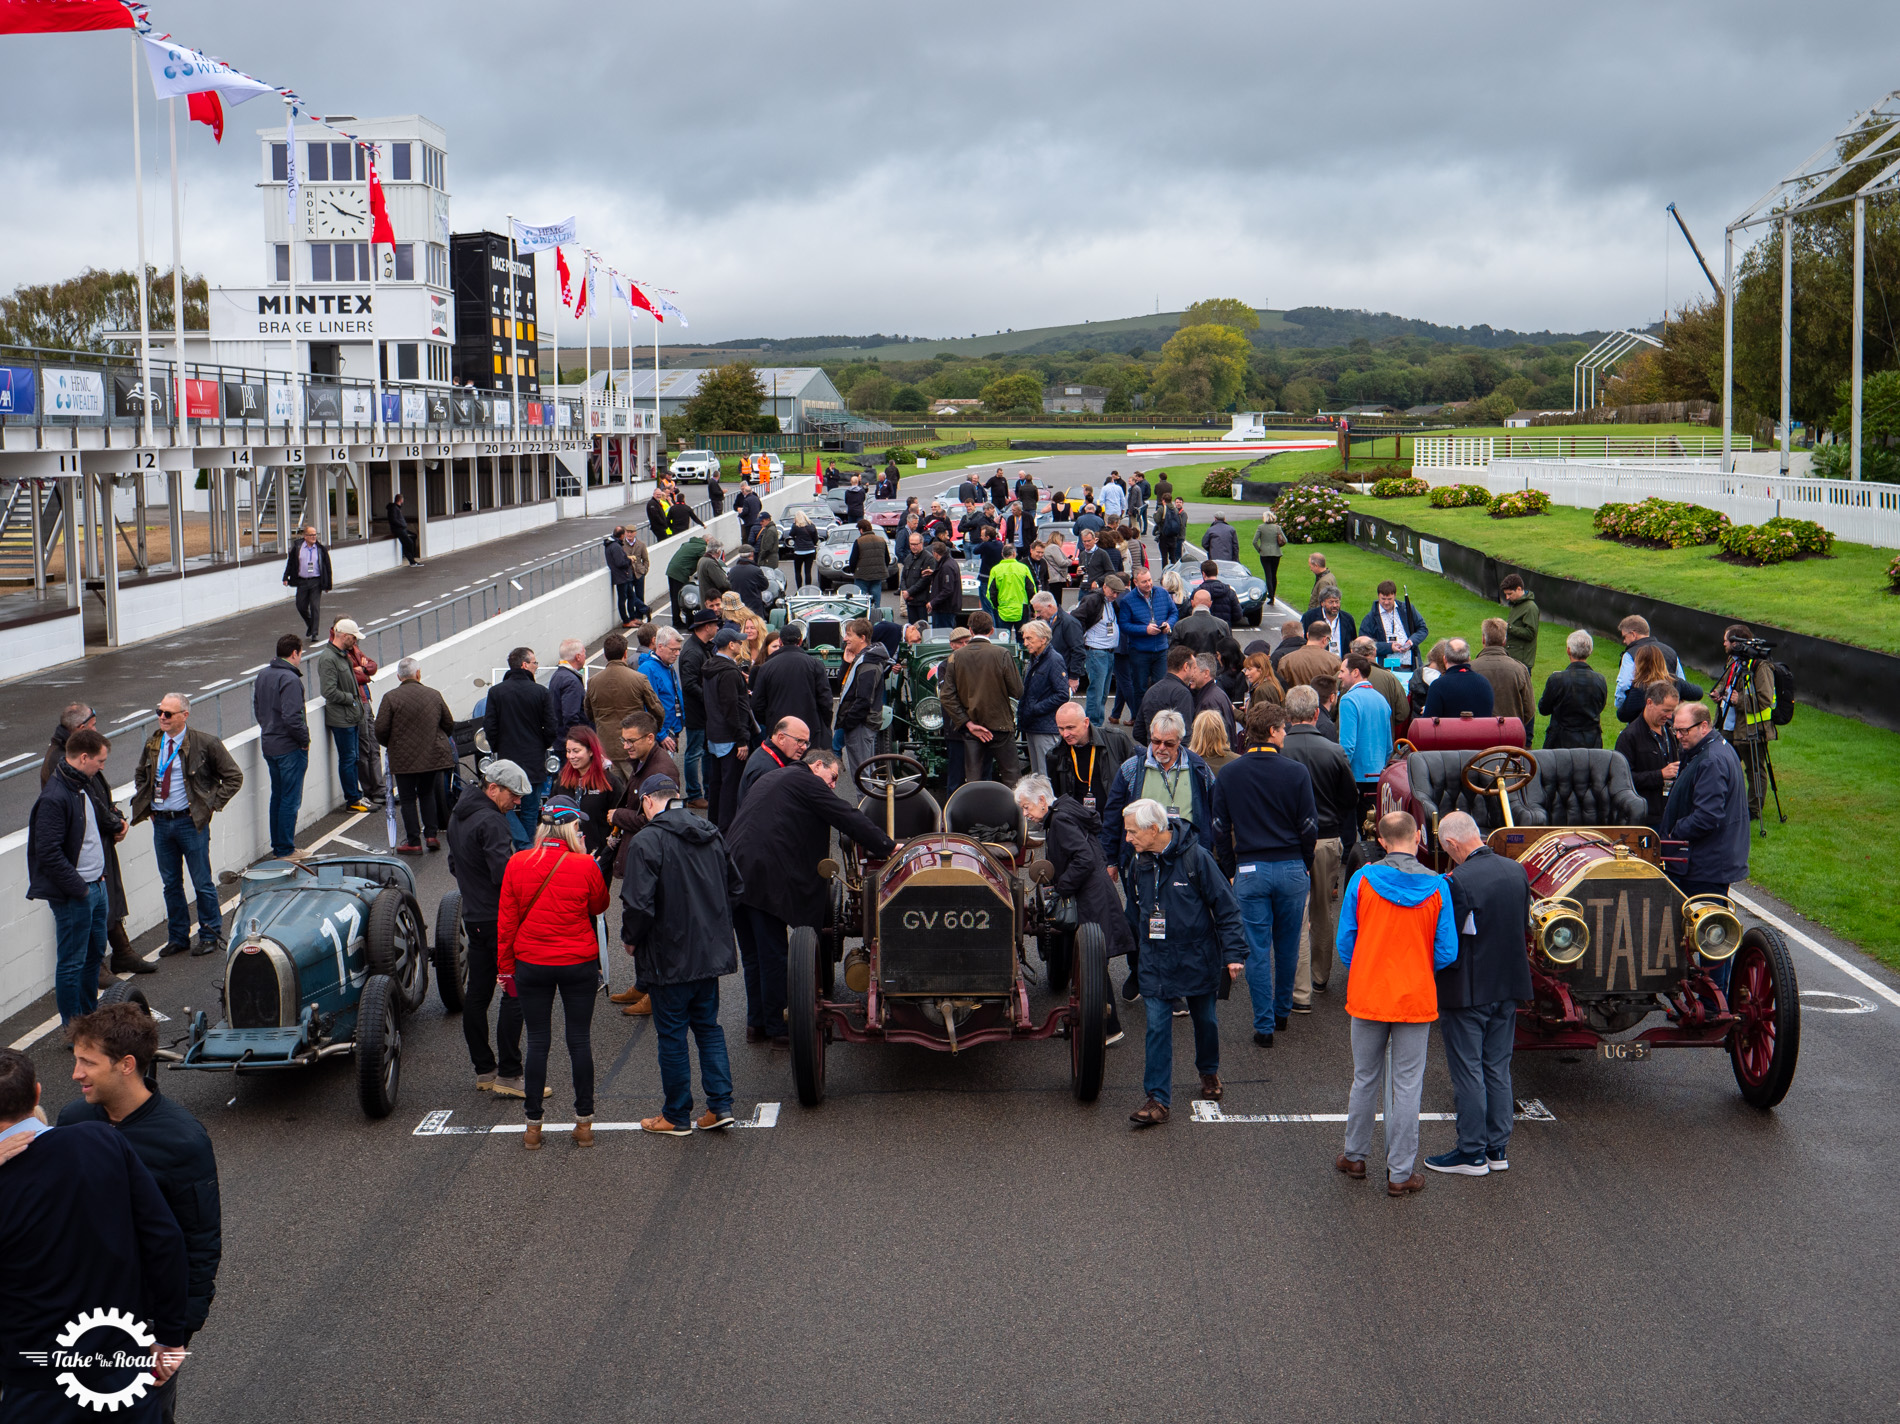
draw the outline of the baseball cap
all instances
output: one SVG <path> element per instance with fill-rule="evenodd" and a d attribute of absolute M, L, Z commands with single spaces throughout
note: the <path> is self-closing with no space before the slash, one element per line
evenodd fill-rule
<path fill-rule="evenodd" d="M 693 615 L 691 627 L 695 629 L 706 626 L 716 624 L 722 621 L 719 614 L 709 609 L 701 609 Z"/>
<path fill-rule="evenodd" d="M 488 782 L 520 796 L 527 796 L 532 790 L 532 785 L 524 770 L 515 762 L 504 759 L 496 759 L 488 762 L 482 769 L 482 773 Z"/>
<path fill-rule="evenodd" d="M 729 628 L 723 628 L 715 637 L 713 645 L 716 650 L 744 642 L 744 636 L 736 630 Z"/>
<path fill-rule="evenodd" d="M 357 623 L 350 619 L 346 618 L 337 620 L 333 627 L 333 632 L 351 636 L 361 636 L 361 629 Z"/>
<path fill-rule="evenodd" d="M 583 812 L 574 797 L 564 794 L 558 794 L 548 797 L 543 803 L 539 818 L 542 824 L 559 825 L 589 820 L 588 816 Z"/>
<path fill-rule="evenodd" d="M 642 797 L 663 796 L 672 796 L 680 794 L 680 788 L 672 778 L 663 774 L 657 774 L 647 778 L 640 786 L 639 793 Z"/>

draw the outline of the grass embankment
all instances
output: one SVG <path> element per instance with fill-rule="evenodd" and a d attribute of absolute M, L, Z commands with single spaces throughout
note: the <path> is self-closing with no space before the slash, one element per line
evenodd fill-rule
<path fill-rule="evenodd" d="M 1888 847 L 1900 841 L 1900 736 L 1803 705 L 1772 749 L 1787 825 L 1774 821 L 1771 796 L 1768 838 L 1750 837 L 1750 878 L 1763 888 L 1891 966 L 1900 968 L 1900 922 L 1882 888 L 1888 869 Z M 1481 621 L 1500 610 L 1449 580 L 1349 545 L 1288 546 L 1282 568 L 1281 595 L 1292 604 L 1312 586 L 1303 561 L 1314 548 L 1325 554 L 1345 591 L 1348 610 L 1358 619 L 1373 605 L 1378 582 L 1391 577 L 1407 590 L 1434 637 L 1456 635 L 1478 641 Z M 1547 677 L 1567 663 L 1564 641 L 1571 629 L 1546 621 L 1541 628 L 1533 681 L 1540 694 Z M 1613 686 L 1621 651 L 1613 639 L 1599 634 L 1592 664 Z M 1603 745 L 1612 746 L 1622 727 L 1609 707 L 1603 718 Z M 1713 685 L 1714 673 L 1704 668 L 1688 674 L 1706 687 Z M 1243 526 L 1242 559 L 1258 569 Z M 1494 526 L 1547 523 L 1547 519 L 1486 522 Z M 1718 566 L 1733 574 L 1771 573 Z M 1189 535 L 1198 542 L 1205 525 L 1195 525 Z M 1278 641 L 1276 630 L 1262 629 L 1270 642 Z"/>
<path fill-rule="evenodd" d="M 1886 568 L 1893 552 L 1837 541 L 1832 557 L 1804 559 L 1756 568 L 1723 562 L 1714 544 L 1669 550 L 1636 547 L 1596 537 L 1590 510 L 1555 506 L 1542 516 L 1496 520 L 1481 508 L 1434 509 L 1425 497 L 1393 499 L 1348 496 L 1355 508 L 1472 547 L 1522 566 L 1715 613 L 1889 652 L 1900 652 L 1900 600 L 1886 592 Z"/>

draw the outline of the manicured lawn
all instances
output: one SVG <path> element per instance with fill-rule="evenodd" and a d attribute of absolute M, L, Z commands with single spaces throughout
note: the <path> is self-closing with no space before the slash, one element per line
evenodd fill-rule
<path fill-rule="evenodd" d="M 1802 705 L 1772 750 L 1788 824 L 1774 821 L 1771 796 L 1768 838 L 1751 837 L 1751 880 L 1891 966 L 1900 967 L 1900 923 L 1881 887 L 1891 845 L 1900 839 L 1900 736 Z M 1303 565 L 1309 551 L 1323 552 L 1340 581 L 1348 610 L 1358 619 L 1374 604 L 1377 582 L 1390 577 L 1407 590 L 1434 637 L 1457 635 L 1478 641 L 1481 621 L 1499 610 L 1449 580 L 1347 544 L 1288 545 L 1282 565 L 1281 594 L 1291 604 L 1312 585 Z M 1568 661 L 1563 644 L 1571 629 L 1546 621 L 1541 628 L 1533 681 L 1541 693 L 1545 679 Z M 1613 686 L 1621 649 L 1600 638 L 1591 662 Z M 1621 728 L 1612 709 L 1605 709 L 1603 745 L 1612 746 Z M 1242 561 L 1258 568 L 1242 522 Z M 1710 669 L 1688 674 L 1706 687 L 1714 682 Z M 1189 534 L 1197 543 L 1205 526 L 1196 524 Z"/>
<path fill-rule="evenodd" d="M 1556 506 L 1542 516 L 1497 521 L 1482 509 L 1433 509 L 1425 497 L 1390 499 L 1350 496 L 1356 507 L 1426 533 L 1439 535 L 1528 568 L 1637 593 L 1728 616 L 1891 652 L 1900 652 L 1900 600 L 1886 592 L 1885 570 L 1893 552 L 1837 541 L 1834 556 L 1755 568 L 1725 563 L 1713 557 L 1713 545 L 1676 550 L 1638 548 L 1598 538 L 1592 525 L 1593 511 Z"/>

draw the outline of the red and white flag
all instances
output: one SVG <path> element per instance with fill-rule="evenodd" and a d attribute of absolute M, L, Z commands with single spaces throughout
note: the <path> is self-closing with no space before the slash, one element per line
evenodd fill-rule
<path fill-rule="evenodd" d="M 592 258 L 590 254 L 584 268 L 573 306 L 573 315 L 578 319 L 591 314 L 591 303 L 593 299 L 594 271 Z"/>
<path fill-rule="evenodd" d="M 371 244 L 395 245 L 396 239 L 388 213 L 384 192 L 376 167 L 374 145 L 363 144 L 368 154 L 368 181 L 370 208 L 372 219 Z"/>
<path fill-rule="evenodd" d="M 149 26 L 145 5 L 124 3 L 120 0 L 0 0 L 0 34 L 61 33 L 145 28 Z"/>
<path fill-rule="evenodd" d="M 215 142 L 221 144 L 224 127 L 224 111 L 220 95 L 214 89 L 201 92 L 194 92 L 188 95 L 188 112 L 190 120 L 206 124 L 213 130 Z"/>
<path fill-rule="evenodd" d="M 562 304 L 570 308 L 573 306 L 573 294 L 571 288 L 571 273 L 562 250 L 557 245 L 555 249 L 555 256 Z"/>
<path fill-rule="evenodd" d="M 637 284 L 629 279 L 625 285 L 625 294 L 631 308 L 644 309 L 658 321 L 663 321 L 663 317 L 654 308 Z"/>

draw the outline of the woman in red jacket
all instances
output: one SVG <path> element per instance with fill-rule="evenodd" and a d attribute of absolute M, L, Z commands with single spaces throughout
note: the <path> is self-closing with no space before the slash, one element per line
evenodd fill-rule
<path fill-rule="evenodd" d="M 590 1031 L 597 989 L 599 944 L 593 919 L 609 905 L 609 892 L 597 863 L 586 851 L 581 832 L 582 813 L 572 797 L 555 793 L 543 805 L 534 845 L 510 858 L 499 893 L 498 974 L 505 993 L 519 996 L 526 1026 L 525 1097 L 527 1128 L 524 1146 L 533 1151 L 542 1147 L 542 1114 L 554 995 L 561 994 L 576 1101 L 575 1146 L 593 1146 L 594 1076 Z"/>

